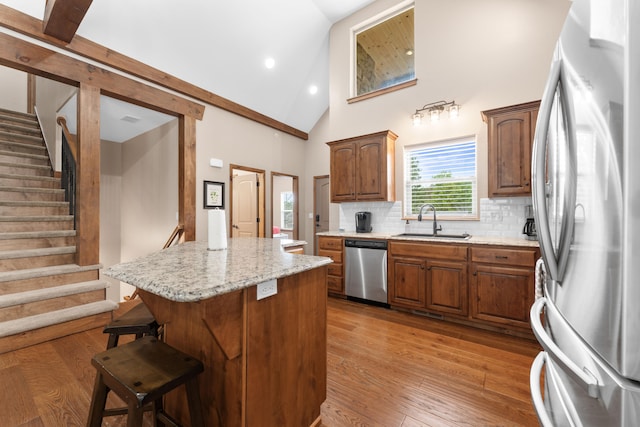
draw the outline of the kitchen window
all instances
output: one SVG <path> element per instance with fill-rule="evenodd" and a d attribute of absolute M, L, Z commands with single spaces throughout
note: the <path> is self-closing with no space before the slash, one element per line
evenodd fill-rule
<path fill-rule="evenodd" d="M 460 138 L 458 139 L 404 147 L 404 214 L 406 218 L 416 218 L 422 205 L 426 203 L 432 204 L 436 209 L 439 218 L 447 219 L 477 219 L 477 191 L 476 142 L 474 138 Z"/>

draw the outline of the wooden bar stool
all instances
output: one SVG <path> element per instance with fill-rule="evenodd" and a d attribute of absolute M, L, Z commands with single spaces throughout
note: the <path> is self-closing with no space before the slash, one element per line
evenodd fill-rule
<path fill-rule="evenodd" d="M 158 337 L 160 328 L 154 317 L 143 302 L 136 305 L 136 306 L 113 321 L 104 328 L 103 333 L 108 333 L 109 337 L 107 345 L 107 349 L 117 346 L 120 335 L 135 335 L 137 339 L 147 335 Z"/>
<path fill-rule="evenodd" d="M 165 394 L 180 386 L 185 384 L 192 427 L 204 426 L 197 379 L 197 375 L 203 371 L 203 365 L 199 360 L 179 351 L 151 336 L 146 336 L 126 344 L 109 349 L 94 356 L 91 361 L 97 371 L 87 427 L 100 427 L 104 416 L 127 414 L 127 427 L 142 426 L 144 406 L 150 403 L 153 404 L 154 420 L 170 425 L 179 425 L 163 411 L 162 399 Z M 105 409 L 108 391 L 113 391 L 128 404 L 126 409 Z"/>

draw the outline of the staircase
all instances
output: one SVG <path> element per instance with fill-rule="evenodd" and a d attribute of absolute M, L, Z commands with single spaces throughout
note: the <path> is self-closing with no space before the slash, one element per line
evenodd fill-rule
<path fill-rule="evenodd" d="M 106 299 L 107 282 L 99 280 L 100 265 L 80 266 L 75 264 L 75 240 L 74 219 L 69 210 L 59 178 L 54 178 L 47 151 L 36 116 L 0 109 L 0 354 L 106 324 L 111 320 L 111 313 L 118 305 Z"/>

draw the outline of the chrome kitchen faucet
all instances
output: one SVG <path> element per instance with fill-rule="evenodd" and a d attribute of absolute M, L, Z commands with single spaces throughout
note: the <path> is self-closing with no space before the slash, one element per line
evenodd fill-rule
<path fill-rule="evenodd" d="M 422 216 L 423 210 L 425 207 L 430 208 L 433 212 L 433 233 L 434 237 L 437 233 L 437 231 L 442 231 L 442 226 L 437 226 L 436 210 L 435 206 L 431 204 L 423 204 L 420 208 L 420 210 L 418 216 L 418 221 L 422 222 Z"/>

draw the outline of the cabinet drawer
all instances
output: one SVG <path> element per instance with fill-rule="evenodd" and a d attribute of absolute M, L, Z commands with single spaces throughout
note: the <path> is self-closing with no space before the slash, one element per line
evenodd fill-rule
<path fill-rule="evenodd" d="M 534 267 L 537 257 L 537 250 L 531 250 L 511 248 L 479 248 L 471 247 L 471 258 L 472 262 L 510 265 Z"/>
<path fill-rule="evenodd" d="M 467 261 L 467 246 L 463 245 L 447 244 L 449 243 L 441 244 L 402 242 L 393 241 L 389 243 L 389 250 L 392 256 L 402 256 L 426 258 L 433 259 L 456 260 L 463 261 Z"/>
<path fill-rule="evenodd" d="M 320 256 L 328 257 L 332 259 L 334 263 L 342 264 L 343 260 L 342 261 L 343 255 L 342 251 L 320 249 L 317 254 Z"/>
<path fill-rule="evenodd" d="M 342 242 L 342 238 L 330 237 L 320 237 L 319 240 L 319 248 L 321 249 L 338 250 L 342 250 L 343 243 Z"/>
<path fill-rule="evenodd" d="M 343 278 L 339 277 L 329 276 L 327 278 L 327 287 L 329 291 L 337 292 L 338 293 L 344 293 L 344 291 Z"/>
<path fill-rule="evenodd" d="M 328 265 L 328 275 L 332 276 L 341 277 L 343 276 L 343 269 L 342 271 L 343 265 L 341 264 L 333 263 Z"/>

